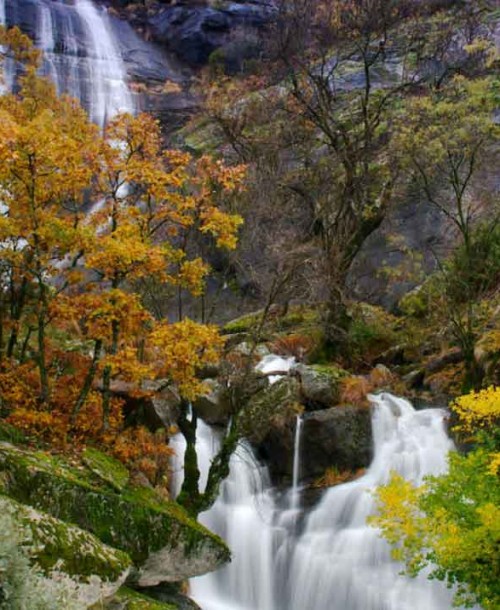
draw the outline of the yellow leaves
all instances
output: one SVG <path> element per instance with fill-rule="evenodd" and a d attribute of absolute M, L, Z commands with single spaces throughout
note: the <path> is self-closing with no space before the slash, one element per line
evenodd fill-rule
<path fill-rule="evenodd" d="M 489 466 L 488 473 L 494 476 L 500 475 L 500 453 L 496 452 L 491 454 L 491 461 Z"/>
<path fill-rule="evenodd" d="M 206 365 L 218 362 L 224 339 L 219 335 L 217 327 L 197 323 L 187 318 L 180 322 L 172 324 L 164 323 L 158 324 L 151 334 L 150 341 L 155 348 L 160 362 L 160 374 L 165 374 L 177 385 L 182 396 L 189 400 L 193 399 L 204 391 L 204 385 L 196 376 L 197 370 Z"/>
<path fill-rule="evenodd" d="M 215 206 L 211 206 L 204 209 L 201 213 L 201 232 L 212 234 L 216 240 L 217 246 L 229 249 L 234 249 L 237 244 L 237 232 L 238 228 L 243 222 L 242 217 L 236 214 L 231 215 L 223 212 Z"/>
<path fill-rule="evenodd" d="M 179 274 L 178 275 L 178 282 L 182 287 L 187 289 L 195 296 L 200 296 L 203 292 L 204 284 L 204 280 L 209 271 L 209 266 L 200 258 L 195 258 L 197 259 L 184 261 L 181 265 Z"/>
<path fill-rule="evenodd" d="M 109 366 L 111 370 L 111 374 L 114 378 L 119 377 L 121 380 L 129 382 L 138 382 L 153 376 L 153 371 L 151 366 L 140 361 L 137 348 L 127 345 L 120 350 L 118 354 L 114 355 L 108 355 L 100 361 L 100 365 L 101 369 Z"/>
<path fill-rule="evenodd" d="M 499 424 L 500 420 L 500 387 L 495 387 L 491 386 L 478 392 L 472 392 L 457 399 L 450 405 L 454 412 L 458 415 L 460 423 L 457 429 L 468 434 L 483 429 L 491 429 Z"/>

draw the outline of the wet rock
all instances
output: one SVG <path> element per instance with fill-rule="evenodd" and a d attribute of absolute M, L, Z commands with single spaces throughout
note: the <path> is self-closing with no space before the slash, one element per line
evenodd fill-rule
<path fill-rule="evenodd" d="M 296 378 L 290 377 L 284 377 L 275 383 L 258 392 L 251 398 L 238 417 L 238 425 L 242 435 L 255 445 L 259 445 L 268 435 L 271 430 L 280 428 L 287 425 L 288 420 L 295 417 L 296 413 L 301 410 L 300 401 L 300 386 Z"/>
<path fill-rule="evenodd" d="M 328 409 L 305 413 L 302 417 L 300 479 L 305 482 L 314 480 L 324 474 L 325 470 L 330 467 L 335 467 L 341 470 L 354 470 L 369 466 L 372 456 L 372 434 L 370 409 L 365 407 L 338 406 Z M 290 416 L 278 425 L 273 425 L 258 446 L 259 457 L 265 461 L 269 468 L 274 483 L 278 485 L 289 484 L 292 479 L 294 447 L 296 424 L 296 416 Z"/>

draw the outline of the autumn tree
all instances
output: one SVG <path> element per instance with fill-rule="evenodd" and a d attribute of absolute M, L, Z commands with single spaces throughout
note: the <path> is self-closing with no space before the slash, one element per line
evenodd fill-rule
<path fill-rule="evenodd" d="M 88 122 L 87 116 L 75 101 L 66 97 L 58 98 L 52 84 L 37 77 L 39 55 L 32 50 L 29 40 L 17 30 L 1 32 L 3 40 L 25 67 L 18 94 L 6 94 L 0 97 L 1 130 L 0 139 L 0 178 L 3 213 L 0 218 L 2 303 L 2 342 L 0 349 L 3 359 L 17 358 L 22 362 L 25 358 L 31 335 L 36 334 L 36 362 L 39 372 L 39 400 L 43 403 L 50 399 L 49 363 L 47 353 L 46 330 L 50 320 L 50 305 L 72 281 L 71 273 L 81 256 L 83 244 L 79 230 L 85 189 L 90 183 L 95 169 L 97 128 Z"/>
<path fill-rule="evenodd" d="M 230 210 L 230 202 L 242 189 L 244 167 L 229 167 L 207 156 L 196 159 L 187 154 L 162 148 L 158 122 L 145 115 L 116 117 L 101 134 L 74 100 L 56 97 L 53 86 L 36 75 L 38 57 L 27 39 L 16 30 L 4 33 L 1 41 L 13 49 L 25 72 L 18 92 L 0 97 L 0 186 L 2 205 L 0 220 L 2 299 L 2 366 L 0 372 L 1 405 L 10 422 L 45 438 L 64 443 L 69 434 L 76 442 L 93 437 L 112 445 L 121 458 L 136 457 L 135 445 L 161 453 L 161 448 L 139 431 L 135 444 L 129 433 L 122 430 L 121 401 L 113 395 L 113 381 L 127 382 L 132 392 L 142 393 L 142 380 L 159 378 L 175 386 L 185 401 L 191 400 L 205 389 L 197 374 L 200 367 L 217 362 L 222 344 L 217 328 L 184 319 L 175 324 L 152 317 L 135 287 L 139 279 L 154 277 L 171 286 L 180 286 L 196 295 L 202 294 L 209 266 L 187 248 L 188 234 L 195 233 L 212 240 L 215 248 L 234 249 L 241 218 Z"/>

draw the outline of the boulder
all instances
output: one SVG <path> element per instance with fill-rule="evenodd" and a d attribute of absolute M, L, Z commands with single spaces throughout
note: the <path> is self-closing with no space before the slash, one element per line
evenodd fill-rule
<path fill-rule="evenodd" d="M 333 366 L 309 365 L 299 364 L 292 369 L 297 375 L 300 381 L 300 385 L 302 400 L 307 410 L 312 410 L 332 407 L 339 402 L 340 390 L 340 380 L 348 374 L 340 368 Z"/>
<path fill-rule="evenodd" d="M 63 460 L 42 452 L 36 452 L 18 448 L 3 441 L 0 445 L 0 491 L 18 501 L 44 511 L 57 518 L 74 524 L 93 533 L 102 541 L 129 554 L 135 565 L 133 580 L 140 585 L 152 586 L 165 581 L 172 583 L 215 570 L 230 559 L 229 550 L 222 540 L 192 519 L 187 514 L 178 504 L 164 500 L 152 489 L 134 487 L 130 484 L 123 486 L 123 479 L 117 482 L 115 473 L 110 470 L 106 477 L 113 479 L 113 484 L 107 483 L 101 472 L 97 477 L 92 469 L 72 466 Z M 100 469 L 105 469 L 104 460 L 99 463 Z"/>
<path fill-rule="evenodd" d="M 283 378 L 265 388 L 254 395 L 238 416 L 238 425 L 243 436 L 247 438 L 252 444 L 259 445 L 263 441 L 272 429 L 286 427 L 288 420 L 295 418 L 296 414 L 302 410 L 300 403 L 300 386 L 296 378 L 290 377 Z"/>
<path fill-rule="evenodd" d="M 302 478 L 309 479 L 321 476 L 328 467 L 336 467 L 340 470 L 353 470 L 368 467 L 371 461 L 373 453 L 373 442 L 370 409 L 365 407 L 357 407 L 346 405 L 305 414 L 303 423 L 301 443 L 301 462 L 300 469 Z"/>
<path fill-rule="evenodd" d="M 202 418 L 207 424 L 214 425 L 225 425 L 229 420 L 231 409 L 231 405 L 228 399 L 227 393 L 221 383 L 213 379 L 209 379 L 204 382 L 207 387 L 207 391 L 193 401 L 193 408 L 196 412 L 198 416 Z"/>
<path fill-rule="evenodd" d="M 164 380 L 150 381 L 145 381 L 139 389 L 135 384 L 117 380 L 111 383 L 111 391 L 113 395 L 123 400 L 123 411 L 127 425 L 143 425 L 152 432 L 175 424 L 180 414 L 180 397 L 177 391 Z"/>
<path fill-rule="evenodd" d="M 300 463 L 299 474 L 301 481 L 311 481 L 323 475 L 327 468 L 335 467 L 341 470 L 355 470 L 366 467 L 370 464 L 372 456 L 372 434 L 370 409 L 365 407 L 338 406 L 327 409 L 304 413 L 300 441 Z M 293 472 L 294 449 L 297 418 L 292 415 L 278 423 L 274 423 L 268 430 L 266 435 L 257 446 L 259 456 L 268 465 L 272 480 L 277 485 L 290 484 Z"/>
<path fill-rule="evenodd" d="M 44 578 L 51 580 L 71 579 L 74 585 L 73 589 L 79 601 L 87 606 L 97 603 L 114 594 L 124 582 L 129 572 L 132 562 L 126 553 L 110 547 L 90 533 L 44 513 L 19 503 L 0 494 L 0 510 L 2 514 L 10 513 L 20 531 L 21 541 L 24 547 L 29 550 L 30 560 L 35 564 L 37 572 Z"/>
<path fill-rule="evenodd" d="M 177 610 L 184 610 L 178 604 L 165 603 L 149 597 L 126 587 L 122 587 L 117 594 L 105 602 L 103 606 L 99 606 L 92 610 L 96 610 Z"/>

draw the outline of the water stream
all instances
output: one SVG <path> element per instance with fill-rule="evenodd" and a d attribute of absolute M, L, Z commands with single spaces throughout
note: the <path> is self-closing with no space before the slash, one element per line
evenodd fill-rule
<path fill-rule="evenodd" d="M 233 554 L 232 563 L 216 572 L 191 580 L 191 594 L 203 610 L 448 610 L 452 607 L 450 591 L 441 583 L 427 580 L 425 575 L 412 579 L 399 575 L 401 566 L 391 560 L 389 547 L 374 528 L 367 526 L 366 519 L 374 510 L 373 488 L 386 482 L 392 470 L 417 483 L 426 475 L 442 473 L 446 470 L 446 455 L 453 447 L 443 424 L 445 412 L 439 409 L 416 411 L 409 402 L 386 393 L 371 397 L 373 408 L 374 459 L 365 475 L 354 481 L 334 487 L 325 492 L 320 502 L 305 518 L 301 527 L 297 528 L 298 505 L 272 488 L 267 469 L 256 460 L 248 444 L 242 442 L 231 459 L 230 475 L 222 486 L 220 496 L 212 508 L 201 516 L 201 521 L 226 539 Z M 205 471 L 218 446 L 209 427 L 201 424 L 199 439 Z M 300 424 L 297 420 L 296 455 L 299 456 Z M 297 475 L 295 492 L 300 487 Z"/>

